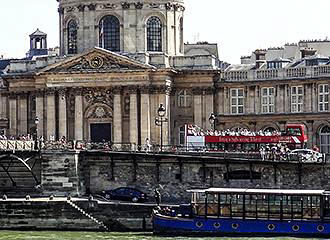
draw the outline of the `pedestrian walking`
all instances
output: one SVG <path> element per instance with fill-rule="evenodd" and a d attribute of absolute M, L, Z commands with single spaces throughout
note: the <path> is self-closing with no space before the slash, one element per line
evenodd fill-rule
<path fill-rule="evenodd" d="M 160 193 L 157 188 L 154 190 L 154 195 L 157 206 L 159 206 L 161 202 L 161 197 Z"/>

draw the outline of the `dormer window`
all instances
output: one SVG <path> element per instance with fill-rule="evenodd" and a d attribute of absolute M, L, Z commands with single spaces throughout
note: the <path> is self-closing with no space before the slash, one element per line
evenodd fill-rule
<path fill-rule="evenodd" d="M 282 68 L 282 62 L 267 62 L 267 68 L 270 69 L 277 69 Z"/>

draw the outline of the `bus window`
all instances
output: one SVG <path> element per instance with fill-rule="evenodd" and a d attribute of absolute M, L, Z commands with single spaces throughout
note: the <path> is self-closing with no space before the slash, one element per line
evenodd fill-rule
<path fill-rule="evenodd" d="M 288 128 L 287 130 L 287 134 L 290 136 L 300 136 L 302 135 L 301 130 L 302 129 L 296 128 Z"/>

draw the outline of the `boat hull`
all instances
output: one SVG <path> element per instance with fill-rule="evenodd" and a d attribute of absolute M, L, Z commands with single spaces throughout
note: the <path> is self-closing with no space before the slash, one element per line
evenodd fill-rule
<path fill-rule="evenodd" d="M 276 235 L 287 236 L 312 237 L 330 237 L 330 222 L 318 221 L 301 221 L 297 220 L 293 221 L 285 220 L 281 221 L 275 220 L 229 219 L 211 218 L 181 218 L 165 216 L 157 214 L 154 214 L 153 219 L 153 230 L 155 235 L 193 235 L 210 235 L 225 236 L 229 235 L 244 236 L 272 236 Z"/>

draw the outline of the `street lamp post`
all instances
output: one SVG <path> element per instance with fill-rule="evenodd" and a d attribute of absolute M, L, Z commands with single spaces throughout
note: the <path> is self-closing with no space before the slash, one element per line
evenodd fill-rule
<path fill-rule="evenodd" d="M 213 131 L 217 130 L 216 129 L 217 116 L 213 113 L 212 112 L 209 118 L 209 121 L 213 128 Z"/>
<path fill-rule="evenodd" d="M 165 117 L 166 111 L 166 109 L 163 104 L 160 104 L 160 105 L 157 112 L 158 116 L 158 117 L 155 118 L 155 125 L 160 126 L 160 132 L 161 130 L 160 139 L 160 151 L 162 151 L 163 147 L 163 123 L 168 121 L 169 120 Z"/>
<path fill-rule="evenodd" d="M 34 120 L 36 127 L 36 143 L 35 141 L 36 145 L 36 148 L 39 149 L 38 142 L 38 129 L 39 119 L 37 115 L 35 118 L 35 122 Z"/>

